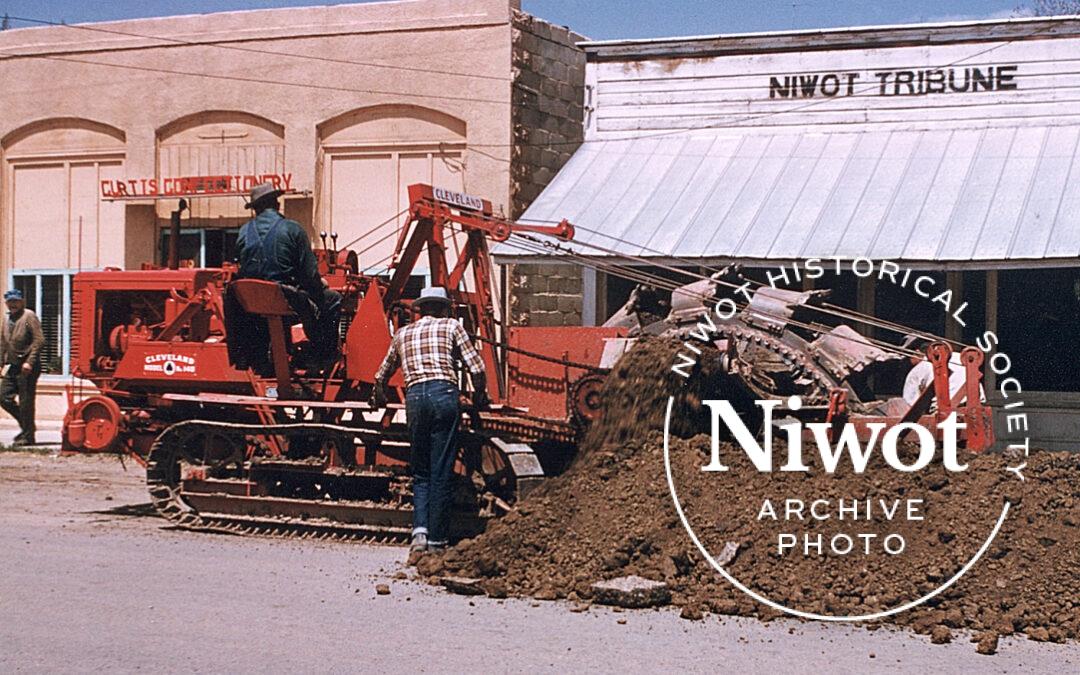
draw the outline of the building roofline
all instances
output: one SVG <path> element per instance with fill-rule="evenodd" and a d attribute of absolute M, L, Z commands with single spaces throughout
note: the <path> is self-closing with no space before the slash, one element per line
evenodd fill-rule
<path fill-rule="evenodd" d="M 733 54 L 878 48 L 974 42 L 984 42 L 1080 36 L 1080 15 L 1048 17 L 1027 17 L 971 21 L 846 27 L 636 39 L 622 39 L 578 42 L 590 61 L 716 56 Z"/>
<path fill-rule="evenodd" d="M 229 11 L 15 28 L 0 33 L 0 57 L 170 46 L 168 40 L 198 43 L 225 42 L 242 42 L 261 39 L 291 39 L 318 36 L 474 27 L 509 24 L 511 4 L 508 0 L 379 0 L 375 2 L 236 10 Z M 261 19 L 253 25 L 249 18 L 256 15 Z"/>

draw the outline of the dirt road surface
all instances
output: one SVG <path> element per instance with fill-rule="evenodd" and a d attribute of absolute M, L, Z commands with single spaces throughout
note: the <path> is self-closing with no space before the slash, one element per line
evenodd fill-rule
<path fill-rule="evenodd" d="M 125 473 L 116 459 L 1 452 L 0 469 L 0 672 L 169 671 L 435 672 L 703 670 L 738 672 L 1075 672 L 1080 669 L 1080 645 L 1038 643 L 1016 638 L 1002 639 L 997 656 L 979 656 L 965 635 L 949 645 L 930 645 L 927 637 L 891 630 L 780 620 L 765 624 L 749 619 L 707 617 L 704 621 L 683 621 L 674 610 L 617 612 L 599 607 L 573 614 L 566 603 L 458 597 L 395 574 L 405 570 L 403 548 L 246 538 L 176 531 L 149 514 L 141 469 L 130 465 Z M 376 595 L 375 584 L 389 584 L 390 595 Z"/>

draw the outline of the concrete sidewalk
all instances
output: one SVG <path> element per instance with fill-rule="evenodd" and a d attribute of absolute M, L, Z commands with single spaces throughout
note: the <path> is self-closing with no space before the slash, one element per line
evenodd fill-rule
<path fill-rule="evenodd" d="M 61 422 L 51 420 L 37 424 L 37 429 L 35 435 L 38 446 L 59 448 L 61 441 Z M 5 419 L 0 425 L 0 447 L 10 447 L 14 441 L 15 436 L 19 433 L 19 427 L 11 420 Z"/>

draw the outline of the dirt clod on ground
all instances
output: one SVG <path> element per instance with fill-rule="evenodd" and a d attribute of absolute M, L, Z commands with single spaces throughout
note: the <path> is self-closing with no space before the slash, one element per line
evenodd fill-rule
<path fill-rule="evenodd" d="M 621 360 L 604 387 L 605 415 L 589 432 L 577 459 L 566 473 L 548 481 L 477 538 L 440 553 L 425 555 L 416 567 L 421 575 L 452 574 L 482 578 L 500 595 L 540 597 L 574 592 L 581 601 L 593 600 L 595 582 L 633 575 L 667 583 L 673 601 L 689 619 L 706 612 L 773 619 L 781 614 L 738 591 L 705 561 L 686 533 L 674 506 L 665 475 L 662 428 L 668 396 L 678 391 L 670 454 L 672 472 L 686 516 L 707 549 L 717 556 L 725 549 L 738 552 L 724 568 L 743 584 L 776 601 L 804 611 L 847 615 L 880 612 L 936 590 L 980 550 L 1007 500 L 1011 508 L 998 535 L 978 563 L 956 583 L 922 605 L 887 618 L 941 643 L 949 640 L 956 629 L 978 633 L 978 653 L 994 653 L 998 635 L 1024 633 L 1032 639 L 1061 642 L 1080 639 L 1080 453 L 1032 452 L 1021 483 L 1006 471 L 1009 462 L 1002 454 L 960 455 L 968 471 L 947 473 L 938 457 L 922 472 L 902 473 L 884 466 L 876 450 L 865 473 L 855 474 L 847 460 L 830 476 L 805 452 L 810 472 L 754 472 L 741 448 L 724 445 L 727 474 L 700 471 L 710 455 L 710 437 L 699 435 L 702 389 L 687 385 L 662 364 L 672 364 L 680 343 L 646 339 Z M 900 500 L 916 495 L 923 499 L 923 520 L 822 521 L 784 522 L 758 519 L 764 498 L 782 506 L 786 498 Z M 789 530 L 806 535 L 871 532 L 877 545 L 887 533 L 900 533 L 907 543 L 903 555 L 888 555 L 877 549 L 870 554 L 778 555 L 777 536 Z M 776 438 L 777 467 L 787 457 L 786 446 Z M 917 450 L 906 446 L 904 460 Z"/>
<path fill-rule="evenodd" d="M 985 655 L 992 655 L 996 653 L 998 645 L 998 635 L 993 632 L 986 632 L 979 636 L 976 648 L 977 653 Z"/>
<path fill-rule="evenodd" d="M 935 644 L 945 644 L 951 642 L 952 638 L 952 633 L 948 626 L 943 625 L 939 625 L 934 627 L 931 633 L 931 642 Z"/>

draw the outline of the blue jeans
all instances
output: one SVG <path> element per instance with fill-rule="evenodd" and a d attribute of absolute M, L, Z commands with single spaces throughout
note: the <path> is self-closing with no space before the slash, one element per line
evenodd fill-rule
<path fill-rule="evenodd" d="M 446 544 L 449 538 L 449 513 L 451 505 L 451 480 L 458 449 L 456 437 L 460 416 L 458 387 L 453 383 L 443 380 L 430 380 L 410 386 L 406 394 L 406 413 L 411 445 L 411 467 L 413 479 L 414 533 L 426 533 L 430 544 Z"/>

